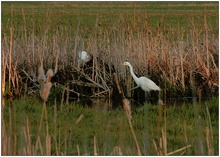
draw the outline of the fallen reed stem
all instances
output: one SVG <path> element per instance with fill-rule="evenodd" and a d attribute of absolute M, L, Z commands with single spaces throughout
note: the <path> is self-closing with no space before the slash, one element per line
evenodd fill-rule
<path fill-rule="evenodd" d="M 173 154 L 184 150 L 192 146 L 190 145 L 186 145 L 188 146 L 183 147 L 171 152 L 166 154 L 168 157 L 168 155 L 172 155 Z"/>

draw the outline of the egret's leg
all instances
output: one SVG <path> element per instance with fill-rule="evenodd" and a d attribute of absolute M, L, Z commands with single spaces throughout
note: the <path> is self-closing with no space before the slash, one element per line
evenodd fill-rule
<path fill-rule="evenodd" d="M 137 86 L 133 88 L 127 91 L 129 92 L 139 87 L 140 86 Z"/>

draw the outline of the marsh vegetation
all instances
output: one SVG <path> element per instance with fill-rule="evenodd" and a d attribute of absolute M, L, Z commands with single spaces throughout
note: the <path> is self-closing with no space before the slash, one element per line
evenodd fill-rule
<path fill-rule="evenodd" d="M 118 3 L 106 3 L 110 12 L 106 12 L 105 7 L 100 3 L 101 11 L 97 11 L 94 3 L 45 3 L 3 3 L 2 32 L 2 89 L 3 95 L 7 95 L 14 96 L 24 94 L 37 93 L 37 88 L 31 79 L 37 76 L 37 69 L 43 60 L 44 69 L 55 68 L 56 61 L 58 64 L 58 71 L 54 78 L 57 85 L 68 90 L 73 97 L 85 96 L 96 97 L 112 97 L 117 91 L 114 87 L 114 81 L 112 76 L 115 71 L 118 74 L 119 80 L 127 89 L 131 89 L 134 85 L 129 73 L 120 65 L 127 60 L 133 65 L 135 73 L 139 76 L 146 76 L 150 78 L 163 89 L 163 97 L 192 96 L 193 90 L 195 90 L 195 96 L 202 98 L 202 96 L 210 97 L 218 93 L 218 3 L 198 3 L 201 9 L 197 9 L 193 17 L 191 10 L 197 3 L 193 4 L 170 3 L 171 7 L 170 10 L 164 10 L 165 14 L 160 12 L 152 13 L 148 6 L 155 7 L 155 3 L 123 3 L 119 3 L 119 6 L 124 6 L 125 11 L 118 12 L 124 10 L 119 7 L 112 7 Z M 93 56 L 92 60 L 82 67 L 77 60 L 78 56 L 78 51 L 86 50 Z M 177 13 L 171 10 L 178 9 L 181 5 L 187 11 L 179 10 Z M 160 3 L 159 8 L 164 8 L 169 3 Z M 127 96 L 132 97 L 134 92 L 128 92 Z M 44 4 L 50 8 L 48 9 L 42 6 Z M 64 13 L 61 8 L 66 8 Z"/>
<path fill-rule="evenodd" d="M 2 78 L 2 96 L 8 101 L 2 110 L 2 155 L 139 155 L 206 155 L 218 155 L 218 96 L 218 68 L 219 42 L 218 35 L 219 31 L 218 2 L 68 2 L 2 2 L 2 34 L 1 38 Z M 154 104 L 143 102 L 141 108 L 132 108 L 132 121 L 128 120 L 122 108 L 122 99 L 113 76 L 117 75 L 118 81 L 127 98 L 137 100 L 144 97 L 144 92 L 139 89 L 127 92 L 136 85 L 127 69 L 119 65 L 128 60 L 133 65 L 136 76 L 147 76 L 161 88 L 160 97 L 166 105 L 157 104 L 158 94 L 152 93 L 148 96 L 155 100 Z M 115 110 L 102 111 L 83 106 L 80 102 L 71 104 L 70 99 L 83 97 L 90 98 L 110 98 L 117 99 L 118 104 Z M 52 68 L 55 73 L 51 79 L 52 85 L 48 99 L 47 105 L 41 100 L 39 92 L 41 87 L 37 79 L 38 69 L 41 65 L 45 71 Z M 197 98 L 192 103 L 179 106 L 169 104 L 167 100 L 184 97 Z M 78 61 L 78 52 L 87 51 L 91 56 L 91 60 L 84 64 Z"/>
<path fill-rule="evenodd" d="M 96 108 L 86 107 L 79 103 L 72 103 L 62 106 L 53 102 L 47 102 L 47 117 L 43 111 L 43 101 L 36 101 L 36 99 L 27 97 L 14 101 L 3 108 L 2 117 L 2 155 L 97 155 L 138 155 L 132 133 L 130 129 L 128 121 L 121 105 L 113 110 L 109 109 L 105 111 Z M 170 105 L 169 107 L 146 103 L 140 108 L 132 109 L 132 124 L 135 135 L 140 148 L 141 155 L 218 155 L 219 152 L 218 147 L 219 142 L 218 131 L 218 103 L 218 98 L 215 98 L 202 104 L 185 103 L 180 106 Z"/>

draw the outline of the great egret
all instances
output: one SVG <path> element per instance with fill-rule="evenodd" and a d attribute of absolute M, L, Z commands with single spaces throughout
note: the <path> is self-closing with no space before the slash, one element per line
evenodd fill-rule
<path fill-rule="evenodd" d="M 156 90 L 159 91 L 161 90 L 159 86 L 156 85 L 153 81 L 146 77 L 142 77 L 144 76 L 138 78 L 135 74 L 134 74 L 132 65 L 128 62 L 124 62 L 123 65 L 125 65 L 129 66 L 130 70 L 130 72 L 133 78 L 137 85 L 135 88 L 132 89 L 134 89 L 140 87 L 141 87 L 142 90 L 149 92 L 152 90 Z"/>
<path fill-rule="evenodd" d="M 88 52 L 84 51 L 80 51 L 78 54 L 78 56 L 81 62 L 84 63 L 85 63 L 91 60 L 91 57 Z"/>

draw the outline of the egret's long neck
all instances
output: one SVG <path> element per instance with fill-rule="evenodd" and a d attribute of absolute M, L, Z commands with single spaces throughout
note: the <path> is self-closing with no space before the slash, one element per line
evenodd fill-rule
<path fill-rule="evenodd" d="M 139 85 L 138 81 L 138 77 L 134 74 L 133 69 L 134 68 L 130 65 L 128 65 L 130 69 L 130 72 L 133 78 L 137 85 Z"/>

